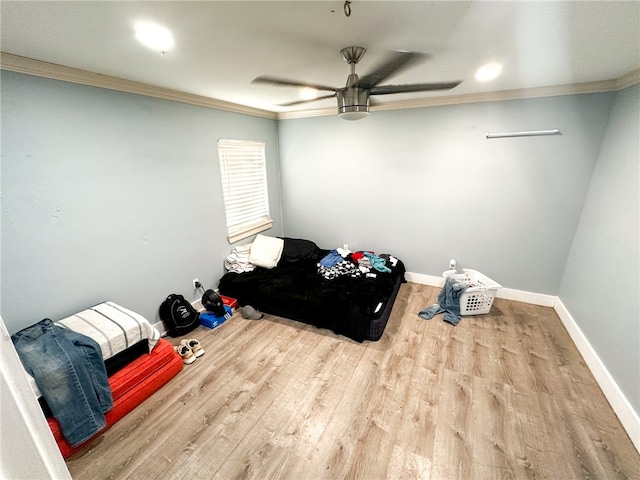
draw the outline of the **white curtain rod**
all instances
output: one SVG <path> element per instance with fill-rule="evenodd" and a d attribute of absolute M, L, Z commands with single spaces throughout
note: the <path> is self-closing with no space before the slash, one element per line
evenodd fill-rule
<path fill-rule="evenodd" d="M 527 136 L 534 136 L 555 135 L 560 133 L 559 129 L 552 129 L 550 130 L 526 131 L 515 132 L 499 133 L 491 133 L 487 132 L 485 135 L 487 139 L 496 138 L 514 137 Z"/>

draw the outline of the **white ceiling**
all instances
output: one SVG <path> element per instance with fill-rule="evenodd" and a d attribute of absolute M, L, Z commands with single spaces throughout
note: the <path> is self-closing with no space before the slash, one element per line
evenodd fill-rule
<path fill-rule="evenodd" d="M 417 98 L 553 86 L 617 79 L 640 67 L 640 2 L 636 0 L 620 1 L 515 2 L 463 1 L 352 1 L 350 17 L 344 14 L 344 1 L 227 1 L 116 2 L 106 1 L 1 1 L 1 48 L 3 52 L 276 112 L 333 107 L 336 99 L 323 100 L 291 108 L 276 105 L 299 99 L 298 88 L 251 84 L 252 79 L 262 74 L 340 87 L 344 85 L 349 69 L 339 53 L 344 46 L 363 46 L 368 51 L 355 70 L 362 76 L 374 68 L 390 50 L 406 50 L 432 54 L 430 59 L 386 80 L 383 84 L 414 83 L 463 80 L 462 84 L 450 91 L 377 96 L 378 103 Z M 143 20 L 155 21 L 174 32 L 175 47 L 164 56 L 138 43 L 134 37 L 134 23 Z M 490 61 L 504 64 L 503 76 L 493 82 L 481 83 L 473 79 L 476 68 Z"/>

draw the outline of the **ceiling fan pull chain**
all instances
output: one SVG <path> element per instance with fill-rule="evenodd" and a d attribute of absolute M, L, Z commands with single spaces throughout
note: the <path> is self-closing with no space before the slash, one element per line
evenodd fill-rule
<path fill-rule="evenodd" d="M 350 17 L 351 13 L 351 2 L 347 0 L 344 4 L 344 12 L 346 16 L 346 17 Z"/>

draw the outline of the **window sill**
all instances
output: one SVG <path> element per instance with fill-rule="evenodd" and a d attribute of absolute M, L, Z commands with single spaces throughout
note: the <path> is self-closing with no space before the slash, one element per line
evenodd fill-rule
<path fill-rule="evenodd" d="M 271 228 L 273 223 L 272 220 L 268 220 L 257 225 L 252 226 L 245 230 L 233 234 L 228 236 L 228 240 L 231 244 L 248 237 L 262 232 Z"/>

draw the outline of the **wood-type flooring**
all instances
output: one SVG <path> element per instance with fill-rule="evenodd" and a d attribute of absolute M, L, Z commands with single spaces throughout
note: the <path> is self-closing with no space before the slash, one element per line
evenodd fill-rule
<path fill-rule="evenodd" d="M 292 479 L 404 479 L 459 480 L 510 479 L 640 479 L 640 457 L 552 308 L 496 299 L 489 315 L 462 318 L 457 327 L 443 321 L 441 314 L 430 320 L 419 319 L 417 312 L 435 302 L 440 289 L 408 282 L 402 286 L 382 340 L 360 343 L 308 325 L 267 315 L 262 320 L 246 320 L 237 313 L 214 331 L 201 327 L 188 336 L 199 340 L 207 352 L 135 410 L 66 462 L 74 479 Z"/>

